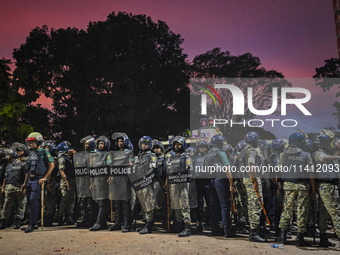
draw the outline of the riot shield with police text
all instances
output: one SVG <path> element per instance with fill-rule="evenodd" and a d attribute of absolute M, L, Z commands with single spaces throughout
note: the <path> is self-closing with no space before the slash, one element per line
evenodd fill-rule
<path fill-rule="evenodd" d="M 87 163 L 89 154 L 87 152 L 83 151 L 82 152 L 78 152 L 74 154 L 73 155 L 73 160 L 75 169 L 76 183 L 77 197 L 80 198 L 91 197 L 90 182 L 89 172 L 87 167 Z"/>
<path fill-rule="evenodd" d="M 89 155 L 88 166 L 90 178 L 92 199 L 95 200 L 101 200 L 108 199 L 108 176 L 109 168 L 106 161 L 107 160 L 108 152 L 102 152 L 98 152 L 90 153 Z"/>
<path fill-rule="evenodd" d="M 185 167 L 191 164 L 190 159 L 186 154 L 182 154 L 179 156 L 172 156 L 171 160 L 167 160 L 167 176 L 168 186 L 170 197 L 170 208 L 175 209 L 192 208 L 197 207 L 197 199 L 196 186 L 193 178 L 193 174 L 192 169 Z"/>
<path fill-rule="evenodd" d="M 136 194 L 144 212 L 148 212 L 153 210 L 157 208 L 157 206 L 161 206 L 162 200 L 164 197 L 160 183 L 156 176 L 156 169 L 152 167 L 151 162 L 152 160 L 149 154 L 144 155 L 140 155 L 134 163 L 133 170 L 128 176 L 131 182 L 131 184 Z M 156 157 L 154 157 L 154 164 L 156 167 Z"/>
<path fill-rule="evenodd" d="M 109 178 L 108 177 L 109 189 L 109 200 L 127 200 L 131 199 L 131 187 L 130 182 L 127 174 L 132 172 L 132 165 L 130 164 L 130 160 L 132 156 L 132 151 L 127 150 L 125 151 L 112 151 L 108 152 L 107 163 L 109 168 L 108 172 Z"/>

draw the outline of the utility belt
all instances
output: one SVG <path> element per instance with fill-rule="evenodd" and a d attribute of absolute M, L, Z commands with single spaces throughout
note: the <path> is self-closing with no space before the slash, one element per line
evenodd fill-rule
<path fill-rule="evenodd" d="M 20 187 L 24 184 L 22 183 L 17 182 L 13 183 L 7 183 L 6 186 L 9 185 L 11 185 L 17 188 L 22 188 Z"/>
<path fill-rule="evenodd" d="M 29 174 L 28 176 L 30 181 L 35 181 L 40 179 L 44 177 L 42 176 L 33 174 Z"/>

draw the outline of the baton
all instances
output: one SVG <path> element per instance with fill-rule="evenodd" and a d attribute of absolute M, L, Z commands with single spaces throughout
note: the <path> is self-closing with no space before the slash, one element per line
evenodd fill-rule
<path fill-rule="evenodd" d="M 253 186 L 256 193 L 259 201 L 261 205 L 263 211 L 269 226 L 271 226 L 269 219 L 266 212 L 265 208 L 263 204 L 260 196 L 259 193 L 255 187 L 255 182 L 252 177 L 251 179 L 253 183 Z"/>
<path fill-rule="evenodd" d="M 44 222 L 44 188 L 45 182 L 43 182 L 41 190 L 41 226 L 43 232 Z"/>
<path fill-rule="evenodd" d="M 233 194 L 233 191 L 231 191 L 231 196 L 233 211 L 234 214 L 235 212 L 235 202 Z"/>
<path fill-rule="evenodd" d="M 113 202 L 114 201 L 110 200 L 110 204 L 111 214 L 111 222 L 113 222 Z"/>
<path fill-rule="evenodd" d="M 168 232 L 170 232 L 170 202 L 169 189 L 169 185 L 167 188 L 167 222 Z"/>

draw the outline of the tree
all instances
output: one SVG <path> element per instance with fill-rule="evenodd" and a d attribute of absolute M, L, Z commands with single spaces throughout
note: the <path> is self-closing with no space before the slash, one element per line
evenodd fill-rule
<path fill-rule="evenodd" d="M 316 73 L 313 77 L 316 81 L 316 85 L 321 87 L 322 88 L 324 92 L 329 90 L 337 85 L 339 89 L 340 87 L 340 80 L 335 78 L 340 78 L 340 59 L 338 58 L 330 58 L 332 59 L 325 60 L 325 65 L 316 69 Z M 336 111 L 333 115 L 337 117 L 338 123 L 338 128 L 340 128 L 340 102 L 336 101 L 333 105 L 335 107 Z M 337 92 L 336 97 L 340 97 L 340 92 Z M 329 78 L 334 78 L 332 79 L 327 79 Z"/>
<path fill-rule="evenodd" d="M 16 61 L 17 72 L 28 72 L 28 79 L 20 84 L 20 88 L 25 89 L 27 95 L 31 98 L 37 98 L 41 93 L 53 100 L 53 132 L 56 136 L 78 144 L 80 138 L 89 134 L 105 135 L 109 136 L 115 131 L 124 131 L 134 139 L 146 135 L 164 137 L 189 127 L 189 101 L 188 76 L 185 71 L 187 66 L 185 62 L 186 57 L 181 47 L 183 40 L 178 34 L 173 33 L 165 23 L 160 20 L 156 23 L 144 15 L 134 15 L 121 12 L 109 14 L 106 21 L 90 22 L 86 31 L 73 28 L 50 30 L 45 26 L 33 29 L 23 45 L 14 51 L 13 55 Z"/>
<path fill-rule="evenodd" d="M 192 79 L 192 83 L 201 83 L 203 77 L 203 81 L 209 82 L 209 79 L 224 78 L 216 82 L 228 83 L 228 81 L 240 88 L 246 96 L 247 90 L 251 86 L 253 90 L 253 104 L 256 109 L 269 109 L 272 105 L 272 87 L 279 87 L 292 86 L 288 82 L 284 80 L 282 74 L 274 70 L 267 70 L 261 66 L 260 59 L 248 53 L 238 56 L 234 56 L 228 51 L 223 52 L 220 48 L 215 48 L 195 57 L 190 69 Z M 245 109 L 245 113 L 242 117 L 233 115 L 232 95 L 230 91 L 226 93 L 225 91 L 219 94 L 223 103 L 220 107 L 216 107 L 212 104 L 208 105 L 208 110 L 215 119 L 226 119 L 239 122 L 242 119 L 250 119 L 254 116 L 246 105 Z M 229 137 L 239 139 L 238 133 L 242 136 L 248 129 L 244 131 L 238 127 L 234 129 L 227 125 L 223 125 L 221 131 Z M 200 97 L 202 91 L 198 90 L 193 87 L 192 94 Z M 198 109 L 192 109 L 191 115 L 199 115 Z M 217 92 L 222 91 L 217 88 Z M 191 100 L 195 100 L 194 95 Z"/>
<path fill-rule="evenodd" d="M 26 112 L 26 107 L 22 100 L 22 96 L 13 89 L 13 82 L 12 77 L 10 73 L 10 67 L 11 61 L 7 59 L 3 58 L 0 61 L 0 130 L 1 138 L 0 142 L 3 144 L 11 144 L 11 142 L 17 141 L 23 139 L 28 133 L 32 131 L 32 127 L 29 125 L 23 125 L 21 122 L 22 115 Z"/>

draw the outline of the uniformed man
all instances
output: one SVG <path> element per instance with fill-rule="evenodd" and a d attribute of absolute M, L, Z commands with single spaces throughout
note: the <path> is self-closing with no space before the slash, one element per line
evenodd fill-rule
<path fill-rule="evenodd" d="M 142 207 L 145 214 L 145 225 L 142 230 L 140 230 L 139 234 L 146 234 L 151 233 L 151 229 L 154 219 L 154 212 L 158 204 L 157 198 L 161 191 L 161 187 L 159 181 L 156 177 L 156 172 L 157 162 L 156 155 L 151 151 L 152 147 L 152 141 L 151 137 L 147 136 L 143 136 L 139 141 L 139 148 L 140 150 L 134 161 L 134 174 L 129 175 L 130 180 Z"/>
<path fill-rule="evenodd" d="M 63 141 L 57 145 L 56 149 L 58 152 L 58 162 L 61 179 L 60 183 L 61 197 L 58 214 L 58 225 L 63 226 L 65 220 L 67 225 L 73 225 L 76 223 L 73 219 L 75 199 L 76 188 L 75 177 L 75 170 L 72 157 L 73 155 L 73 151 L 70 147 L 71 143 L 67 141 Z"/>
<path fill-rule="evenodd" d="M 33 232 L 36 227 L 37 229 L 37 224 L 39 212 L 39 207 L 40 191 L 42 184 L 43 186 L 51 174 L 54 168 L 54 163 L 53 159 L 51 155 L 48 151 L 41 148 L 41 145 L 43 141 L 43 136 L 37 132 L 33 132 L 27 137 L 26 142 L 31 151 L 31 152 L 27 159 L 27 171 L 24 184 L 29 202 L 29 224 L 27 228 L 21 228 L 27 233 Z"/>
<path fill-rule="evenodd" d="M 234 199 L 235 199 L 235 203 L 237 219 L 236 228 L 237 226 L 237 233 L 249 235 L 249 231 L 246 227 L 248 220 L 247 197 L 247 193 L 244 185 L 242 176 L 237 176 L 240 178 L 235 178 L 234 181 L 234 186 L 236 195 Z M 246 145 L 246 144 L 243 139 L 242 141 L 238 142 L 235 148 L 235 152 L 232 159 L 234 167 L 236 168 L 237 172 L 241 173 L 240 172 L 240 169 L 242 162 L 240 162 L 240 154 Z"/>
<path fill-rule="evenodd" d="M 196 209 L 196 216 L 197 220 L 196 229 L 197 232 L 203 232 L 204 226 L 203 222 L 204 210 L 204 199 L 206 203 L 209 211 L 210 207 L 210 195 L 208 186 L 210 180 L 207 178 L 203 178 L 207 176 L 200 176 L 200 172 L 195 170 L 195 179 L 196 189 L 197 193 L 198 205 Z M 200 140 L 197 144 L 197 150 L 193 160 L 194 169 L 198 168 L 199 169 L 203 168 L 204 166 L 205 158 L 209 150 L 209 148 L 208 143 L 204 140 Z"/>
<path fill-rule="evenodd" d="M 5 176 L 5 169 L 7 165 L 8 161 L 6 157 L 5 151 L 4 149 L 0 149 L 0 184 L 3 183 Z M 0 195 L 0 216 L 2 213 L 4 201 L 4 195 L 2 192 Z"/>
<path fill-rule="evenodd" d="M 159 205 L 161 206 L 162 218 L 163 227 L 166 229 L 167 227 L 167 210 L 165 188 L 164 186 L 166 182 L 166 176 L 165 161 L 164 148 L 163 144 L 159 141 L 155 139 L 153 139 L 152 144 L 152 150 L 155 154 L 157 163 L 156 168 L 156 177 L 163 188 L 163 204 Z"/>
<path fill-rule="evenodd" d="M 247 194 L 248 200 L 248 214 L 250 226 L 251 227 L 250 231 L 249 240 L 253 242 L 268 242 L 265 238 L 261 237 L 259 231 L 260 225 L 260 221 L 262 210 L 260 200 L 260 198 L 263 202 L 262 191 L 262 186 L 260 178 L 257 177 L 254 168 L 260 166 L 260 157 L 255 149 L 257 146 L 259 139 L 259 135 L 255 132 L 251 131 L 246 134 L 244 138 L 246 145 L 240 154 L 240 162 L 242 162 L 242 165 L 250 169 L 249 173 L 249 177 L 243 178 L 243 182 L 245 186 Z"/>
<path fill-rule="evenodd" d="M 49 227 L 51 227 L 54 219 L 56 215 L 55 216 L 58 202 L 57 204 L 59 194 L 58 189 L 60 181 L 60 178 L 58 170 L 58 161 L 57 159 L 58 157 L 56 149 L 56 146 L 54 142 L 50 140 L 47 140 L 42 143 L 41 147 L 46 150 L 49 151 L 53 158 L 55 166 L 53 171 L 48 179 L 48 184 L 45 190 L 45 215 L 44 226 Z"/>
<path fill-rule="evenodd" d="M 4 191 L 5 195 L 5 199 L 0 229 L 6 228 L 6 222 L 10 217 L 13 209 L 15 209 L 16 214 L 14 217 L 13 229 L 19 229 L 21 225 L 21 221 L 23 220 L 25 211 L 27 198 L 24 191 L 22 187 L 25 180 L 26 168 L 26 161 L 25 159 L 28 154 L 28 149 L 26 145 L 20 143 L 16 143 L 12 147 L 13 155 L 10 156 L 11 163 L 7 165 L 6 170 L 5 177 L 2 190 Z"/>
<path fill-rule="evenodd" d="M 91 174 L 91 187 L 92 197 L 98 205 L 98 212 L 96 216 L 96 221 L 93 226 L 88 229 L 91 231 L 95 231 L 107 229 L 107 219 L 109 210 L 108 187 L 108 173 L 102 173 L 97 175 Z M 100 136 L 96 141 L 96 146 L 97 152 L 90 155 L 90 172 L 92 167 L 94 169 L 107 169 L 107 151 L 111 148 L 111 143 L 109 139 L 104 136 Z"/>
<path fill-rule="evenodd" d="M 319 148 L 313 155 L 317 166 L 324 170 L 318 180 L 318 192 L 320 200 L 319 219 L 320 241 L 319 247 L 329 247 L 329 242 L 326 233 L 328 225 L 328 213 L 333 223 L 335 231 L 339 240 L 340 240 L 340 226 L 339 203 L 339 199 L 337 190 L 337 186 L 339 178 L 339 176 L 336 172 L 336 167 L 340 168 L 338 164 L 336 166 L 336 161 L 340 161 L 340 156 L 336 155 L 332 155 L 332 148 L 331 144 L 334 138 L 334 134 L 327 130 L 319 132 Z"/>
<path fill-rule="evenodd" d="M 116 196 L 116 198 L 110 199 L 114 201 L 115 211 L 115 222 L 109 229 L 109 231 L 122 230 L 123 233 L 130 232 L 131 230 L 131 185 L 129 181 L 128 176 L 124 174 L 124 175 L 119 176 L 118 180 L 120 180 L 119 187 L 120 190 L 125 190 L 124 194 L 118 191 L 113 192 L 112 196 Z M 133 163 L 133 153 L 129 150 L 129 146 L 132 146 L 128 137 L 125 133 L 116 132 L 112 136 L 113 141 L 116 149 L 121 152 L 125 152 L 124 155 L 124 160 L 126 156 L 129 157 L 129 164 L 132 165 Z M 113 161 L 114 164 L 114 158 Z"/>
<path fill-rule="evenodd" d="M 276 236 L 280 235 L 279 234 L 279 222 L 281 217 L 283 202 L 283 182 L 280 176 L 276 176 L 274 180 L 275 185 L 276 187 L 276 191 L 274 195 L 275 197 L 275 214 L 274 225 Z M 268 160 L 269 165 L 275 167 L 279 166 L 280 155 L 283 151 L 286 145 L 286 144 L 285 140 L 281 139 L 274 139 L 272 142 L 272 153 L 269 155 Z"/>
<path fill-rule="evenodd" d="M 184 222 L 184 229 L 177 235 L 180 237 L 184 237 L 191 236 L 191 223 L 190 208 L 197 207 L 197 196 L 194 182 L 192 176 L 193 169 L 192 168 L 192 162 L 190 156 L 185 153 L 186 145 L 185 137 L 177 136 L 172 140 L 172 150 L 166 154 L 166 161 L 167 181 L 168 189 L 170 197 L 170 202 L 171 208 L 175 210 L 175 217 L 177 222 L 182 223 Z"/>
<path fill-rule="evenodd" d="M 82 178 L 81 184 L 79 184 L 79 189 L 84 189 L 81 191 L 77 189 L 78 194 L 82 193 L 81 197 L 79 197 L 79 206 L 82 220 L 79 222 L 77 222 L 77 227 L 84 227 L 88 228 L 94 225 L 96 220 L 97 210 L 97 206 L 93 199 L 92 200 L 92 195 L 90 189 L 90 177 L 88 169 L 86 169 L 87 171 L 85 175 L 80 177 Z M 89 135 L 80 140 L 80 143 L 83 145 L 85 154 L 83 153 L 84 157 L 88 157 L 88 154 L 96 152 L 95 145 L 95 140 L 93 136 Z"/>
<path fill-rule="evenodd" d="M 309 170 L 311 170 L 313 166 L 311 155 L 309 153 L 302 150 L 305 144 L 305 135 L 299 131 L 294 131 L 289 137 L 289 147 L 285 149 L 283 153 L 281 153 L 280 158 L 279 165 L 288 169 L 302 169 L 306 172 L 295 171 L 297 172 L 282 171 L 282 175 L 284 195 L 284 203 L 279 226 L 281 232 L 277 241 L 281 244 L 286 244 L 286 234 L 293 215 L 295 200 L 297 205 L 297 226 L 298 230 L 296 246 L 307 246 L 304 237 L 307 227 L 309 199 L 310 184 L 312 187 L 312 193 L 315 198 L 315 186 L 314 179 L 310 178 L 311 176 Z"/>

